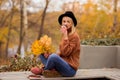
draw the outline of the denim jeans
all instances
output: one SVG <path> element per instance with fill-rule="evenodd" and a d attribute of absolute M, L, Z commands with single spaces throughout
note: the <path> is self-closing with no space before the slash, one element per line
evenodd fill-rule
<path fill-rule="evenodd" d="M 69 76 L 67 77 L 74 76 L 76 74 L 76 70 L 75 70 L 64 60 L 58 55 L 56 54 L 51 54 L 47 59 L 42 55 L 39 56 L 39 57 L 44 65 L 45 65 L 45 68 L 43 69 L 48 70 L 55 69 L 63 76 Z"/>

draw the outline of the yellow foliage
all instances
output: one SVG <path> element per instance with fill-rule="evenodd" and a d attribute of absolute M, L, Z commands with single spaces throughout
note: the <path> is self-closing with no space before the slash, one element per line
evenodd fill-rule
<path fill-rule="evenodd" d="M 0 34 L 0 41 L 5 41 L 5 36 L 7 36 L 8 32 L 8 28 L 6 27 L 2 28 L 0 28 L 1 29 Z"/>
<path fill-rule="evenodd" d="M 38 40 L 34 41 L 32 45 L 31 50 L 32 51 L 34 55 L 38 55 L 46 53 L 51 53 L 55 51 L 54 47 L 53 47 L 51 38 L 46 35 L 44 35 L 44 36 L 39 39 L 41 40 Z"/>

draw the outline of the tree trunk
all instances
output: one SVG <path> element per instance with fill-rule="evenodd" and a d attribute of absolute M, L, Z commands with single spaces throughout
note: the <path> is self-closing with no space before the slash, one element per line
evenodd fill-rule
<path fill-rule="evenodd" d="M 0 58 L 2 58 L 2 41 L 0 41 Z"/>
<path fill-rule="evenodd" d="M 8 49 L 9 43 L 11 32 L 12 22 L 13 16 L 14 14 L 12 10 L 12 13 L 10 17 L 10 22 L 8 28 L 9 26 L 7 38 L 6 48 L 5 53 L 6 51 L 5 57 L 7 57 L 8 53 Z"/>
<path fill-rule="evenodd" d="M 25 37 L 28 26 L 27 22 L 28 24 L 27 19 L 27 15 L 26 4 L 26 0 L 20 0 L 20 4 L 21 8 L 20 6 L 21 12 L 20 10 L 21 14 L 21 21 L 20 25 L 21 23 L 20 30 L 20 38 L 19 42 L 20 40 L 17 53 L 20 54 L 21 54 L 21 49 L 23 44 L 24 47 L 23 42 L 24 41 L 25 43 L 24 38 Z M 26 45 L 27 45 L 27 44 L 26 43 Z M 26 47 L 26 46 L 25 45 L 25 47 Z"/>
<path fill-rule="evenodd" d="M 37 40 L 38 39 L 39 40 L 43 33 L 44 29 L 43 25 L 44 27 L 44 22 L 46 14 L 46 12 L 49 2 L 49 0 L 46 0 L 46 4 L 44 10 L 42 14 L 41 23 L 39 32 Z"/>
<path fill-rule="evenodd" d="M 25 53 L 27 51 L 28 43 L 28 39 L 25 39 L 26 38 L 28 38 L 27 35 L 28 24 L 27 13 L 26 4 L 26 0 L 24 0 L 24 4 L 23 2 L 24 6 L 23 11 L 24 21 L 23 25 L 24 23 L 24 45 Z"/>
<path fill-rule="evenodd" d="M 20 15 L 21 18 L 20 23 L 21 21 L 20 26 L 20 35 L 18 48 L 17 53 L 20 54 L 21 54 L 21 50 L 23 39 L 24 34 L 23 29 L 24 25 L 23 24 L 23 19 L 24 21 L 23 17 L 24 19 L 23 14 L 23 7 L 24 3 L 23 5 L 24 0 L 20 0 L 20 11 L 21 17 Z"/>
<path fill-rule="evenodd" d="M 9 28 L 8 29 L 7 40 L 5 52 L 5 56 L 7 59 L 8 54 L 8 50 L 10 38 L 11 33 L 12 21 L 14 13 L 14 8 L 13 10 L 14 6 L 14 2 L 13 0 L 11 5 L 12 7 L 10 14 L 10 21 L 8 26 Z"/>
<path fill-rule="evenodd" d="M 117 4 L 118 0 L 114 0 L 114 11 L 113 9 L 114 15 L 114 19 L 113 23 L 112 32 L 115 32 L 117 25 Z"/>

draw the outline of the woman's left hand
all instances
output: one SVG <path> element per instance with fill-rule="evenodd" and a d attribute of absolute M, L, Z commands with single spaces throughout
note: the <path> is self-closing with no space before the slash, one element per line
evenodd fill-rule
<path fill-rule="evenodd" d="M 67 30 L 67 29 L 64 25 L 60 27 L 62 28 L 60 30 L 63 35 L 64 39 L 68 39 L 67 33 L 68 35 Z"/>
<path fill-rule="evenodd" d="M 67 28 L 63 25 L 62 25 L 60 30 L 62 34 L 65 34 L 63 35 L 67 34 Z"/>

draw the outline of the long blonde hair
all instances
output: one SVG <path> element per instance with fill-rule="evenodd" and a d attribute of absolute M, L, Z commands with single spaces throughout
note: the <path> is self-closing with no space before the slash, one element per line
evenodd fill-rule
<path fill-rule="evenodd" d="M 70 31 L 69 35 L 73 34 L 76 30 L 75 26 L 73 24 L 71 32 Z"/>

